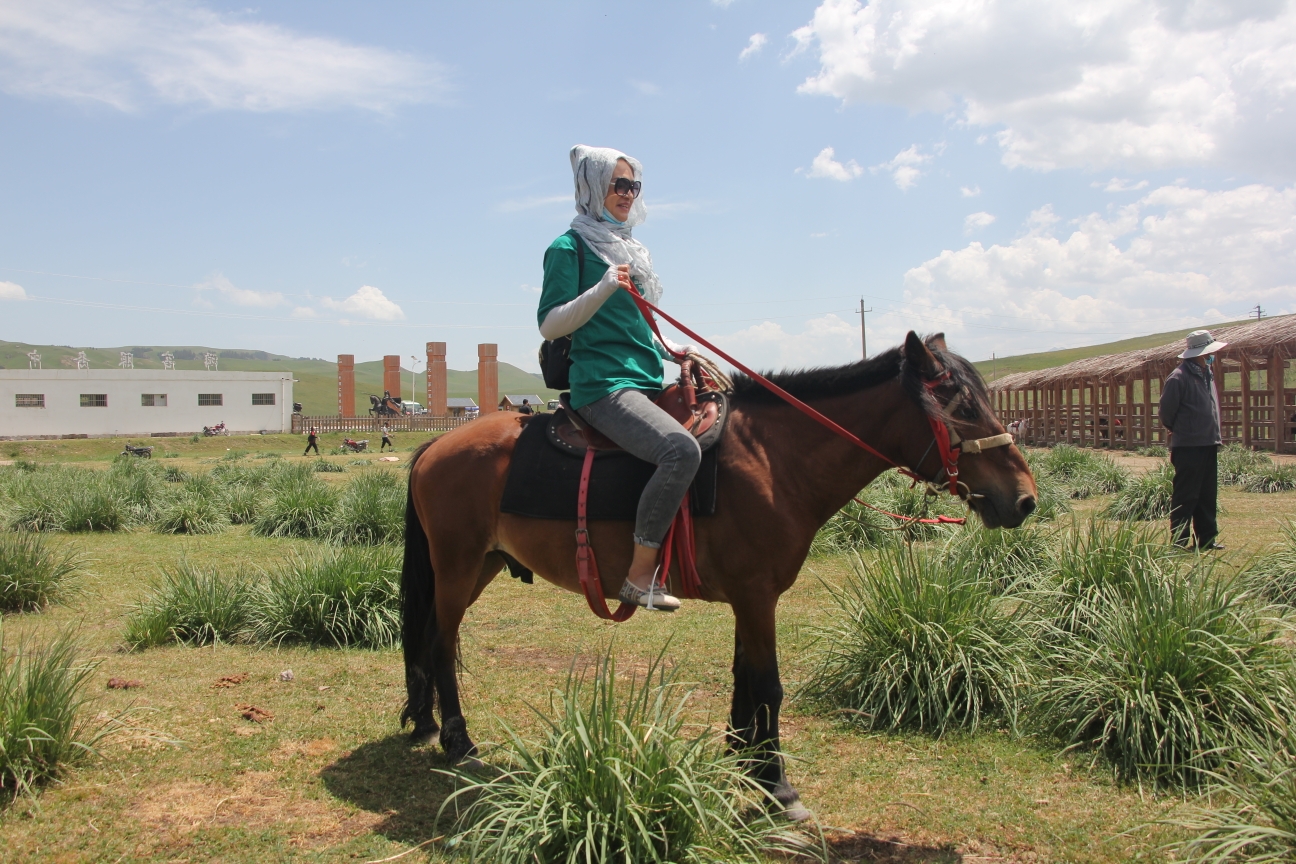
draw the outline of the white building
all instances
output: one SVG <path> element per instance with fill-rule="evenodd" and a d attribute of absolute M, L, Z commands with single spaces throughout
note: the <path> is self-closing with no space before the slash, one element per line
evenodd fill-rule
<path fill-rule="evenodd" d="M 135 437 L 189 435 L 224 421 L 232 434 L 263 431 L 290 432 L 293 394 L 291 375 L 277 372 L 238 372 L 114 369 L 0 370 L 0 439 L 83 437 Z"/>

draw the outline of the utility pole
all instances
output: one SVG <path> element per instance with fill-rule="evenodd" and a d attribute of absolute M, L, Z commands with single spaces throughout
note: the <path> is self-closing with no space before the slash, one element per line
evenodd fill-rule
<path fill-rule="evenodd" d="M 419 361 L 417 355 L 411 355 L 411 401 L 417 402 L 416 372 L 415 367 Z"/>
<path fill-rule="evenodd" d="M 1257 304 L 1251 312 L 1253 312 L 1256 319 L 1259 320 L 1264 316 L 1264 312 L 1260 305 Z"/>
<path fill-rule="evenodd" d="M 867 359 L 867 342 L 865 321 L 866 313 L 874 310 L 871 308 L 865 309 L 863 296 L 860 300 L 860 307 L 857 311 L 861 316 L 861 339 L 862 355 L 863 359 Z"/>

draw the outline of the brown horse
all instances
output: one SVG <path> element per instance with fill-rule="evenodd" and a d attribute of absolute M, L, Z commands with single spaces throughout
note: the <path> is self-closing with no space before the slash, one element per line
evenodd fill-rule
<path fill-rule="evenodd" d="M 704 600 L 729 603 L 735 616 L 734 688 L 728 738 L 732 746 L 752 753 L 752 772 L 794 819 L 806 815 L 788 782 L 779 750 L 778 716 L 783 694 L 778 668 L 775 621 L 778 598 L 794 584 L 818 528 L 890 465 L 808 419 L 745 376 L 735 379 L 728 426 L 720 445 L 716 515 L 696 520 L 696 550 Z M 507 563 L 517 563 L 565 589 L 581 595 L 575 560 L 575 523 L 502 514 L 499 509 L 513 447 L 528 416 L 502 412 L 461 427 L 420 448 L 411 466 L 403 576 L 403 637 L 408 701 L 401 719 L 414 722 L 414 740 L 425 740 L 438 730 L 432 708 L 440 701 L 440 743 L 455 762 L 475 753 L 460 706 L 457 677 L 458 632 L 466 610 Z M 967 361 L 947 350 L 941 335 L 922 340 L 910 331 L 904 346 L 850 365 L 774 375 L 773 381 L 863 439 L 892 461 L 934 481 L 945 480 L 929 417 L 941 418 L 964 440 L 1003 433 L 979 374 Z M 1035 509 L 1036 486 L 1019 450 L 1010 445 L 961 458 L 959 493 L 988 527 L 1016 527 Z M 632 524 L 624 522 L 592 523 L 590 532 L 608 596 L 616 595 L 632 556 Z"/>

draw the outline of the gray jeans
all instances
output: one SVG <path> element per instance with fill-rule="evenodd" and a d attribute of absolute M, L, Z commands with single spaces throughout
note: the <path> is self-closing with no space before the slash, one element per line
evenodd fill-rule
<path fill-rule="evenodd" d="M 659 548 L 700 464 L 701 452 L 696 439 L 663 410 L 659 408 L 641 391 L 624 388 L 577 410 L 582 417 L 632 455 L 658 466 L 643 491 L 637 509 L 634 542 L 645 547 Z"/>

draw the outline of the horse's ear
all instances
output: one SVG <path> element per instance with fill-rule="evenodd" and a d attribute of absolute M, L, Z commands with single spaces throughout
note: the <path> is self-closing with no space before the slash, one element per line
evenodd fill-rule
<path fill-rule="evenodd" d="M 946 351 L 948 350 L 945 338 L 945 334 L 941 332 L 928 337 L 927 342 L 928 346 L 933 347 L 941 351 Z"/>
<path fill-rule="evenodd" d="M 906 336 L 904 351 L 907 362 L 914 365 L 920 372 L 921 376 L 926 379 L 933 377 L 937 372 L 937 362 L 935 357 L 924 342 L 912 329 Z"/>

